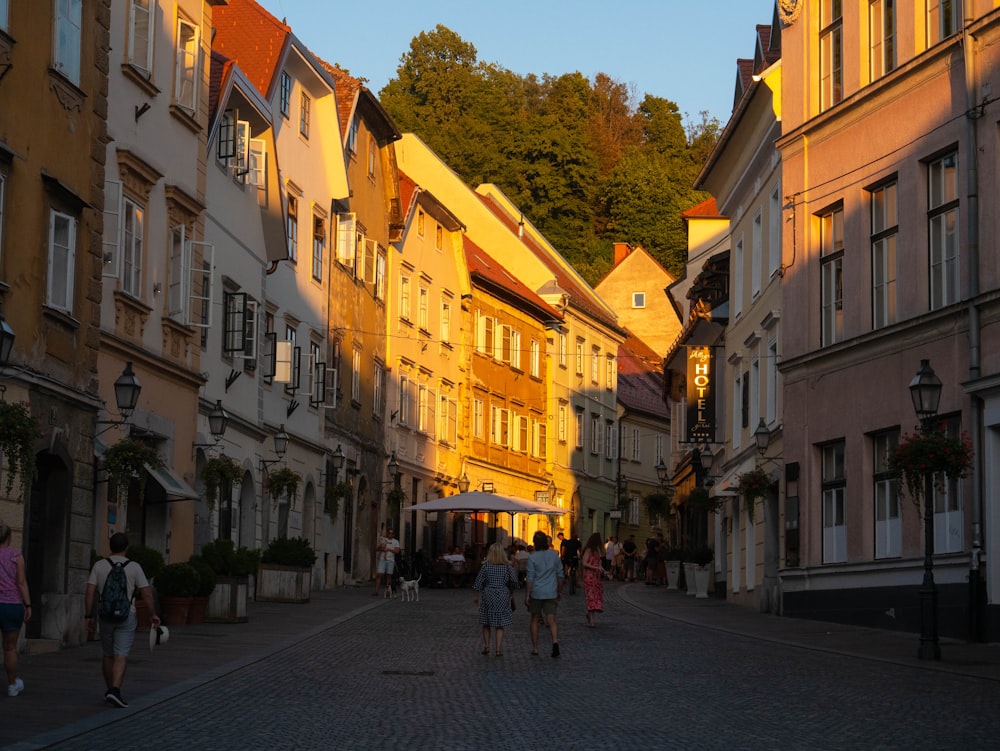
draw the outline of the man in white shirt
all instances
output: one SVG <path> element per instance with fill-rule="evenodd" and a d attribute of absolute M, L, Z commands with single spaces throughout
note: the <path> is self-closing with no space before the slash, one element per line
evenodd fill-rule
<path fill-rule="evenodd" d="M 378 596 L 380 592 L 380 584 L 384 583 L 386 587 L 391 589 L 391 584 L 395 569 L 395 560 L 400 551 L 400 543 L 395 537 L 393 528 L 387 528 L 385 535 L 379 538 L 377 546 L 377 563 L 374 596 Z"/>
<path fill-rule="evenodd" d="M 619 547 L 616 536 L 611 536 L 606 545 L 604 560 L 602 561 L 605 571 L 611 574 L 614 560 L 619 551 Z"/>

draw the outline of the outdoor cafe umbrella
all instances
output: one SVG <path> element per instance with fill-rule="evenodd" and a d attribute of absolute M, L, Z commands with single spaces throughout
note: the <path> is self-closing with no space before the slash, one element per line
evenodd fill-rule
<path fill-rule="evenodd" d="M 564 511 L 556 507 L 490 492 L 476 491 L 469 491 L 435 499 L 412 505 L 404 509 L 412 511 L 418 510 L 427 512 L 444 511 L 468 513 L 509 513 L 511 517 L 513 537 L 513 516 L 518 513 L 554 516 L 561 515 Z"/>

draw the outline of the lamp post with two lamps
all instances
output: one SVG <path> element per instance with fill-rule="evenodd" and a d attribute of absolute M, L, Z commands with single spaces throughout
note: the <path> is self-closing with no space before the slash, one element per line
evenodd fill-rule
<path fill-rule="evenodd" d="M 934 532 L 934 496 L 933 473 L 927 470 L 924 477 L 924 574 L 919 594 L 920 604 L 920 640 L 918 652 L 918 659 L 940 660 L 941 656 L 938 635 L 937 592 L 933 572 Z M 908 386 L 914 409 L 919 420 L 922 435 L 929 436 L 937 429 L 934 419 L 937 413 L 943 384 L 931 368 L 928 359 L 922 359 L 920 368 Z"/>

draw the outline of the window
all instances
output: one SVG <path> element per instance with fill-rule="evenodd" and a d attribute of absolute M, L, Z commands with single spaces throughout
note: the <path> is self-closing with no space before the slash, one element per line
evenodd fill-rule
<path fill-rule="evenodd" d="M 374 136 L 369 135 L 368 142 L 367 176 L 371 179 L 374 179 L 375 171 L 377 145 Z"/>
<path fill-rule="evenodd" d="M 540 377 L 540 344 L 538 340 L 532 339 L 530 342 L 530 358 L 529 371 L 531 376 L 536 378 Z"/>
<path fill-rule="evenodd" d="M 634 461 L 641 461 L 641 451 L 640 432 L 638 427 L 633 427 L 631 430 L 631 459 Z"/>
<path fill-rule="evenodd" d="M 637 309 L 646 308 L 646 298 L 644 292 L 632 292 L 632 308 Z"/>
<path fill-rule="evenodd" d="M 767 345 L 766 371 L 767 373 L 765 419 L 768 425 L 773 424 L 777 416 L 778 382 L 778 369 L 777 364 L 778 360 L 777 339 L 775 335 L 775 338 L 769 339 Z"/>
<path fill-rule="evenodd" d="M 48 271 L 46 305 L 71 313 L 73 304 L 73 286 L 75 279 L 75 248 L 77 221 L 74 217 L 51 209 L 49 222 Z"/>
<path fill-rule="evenodd" d="M 547 456 L 547 424 L 542 420 L 537 420 L 533 422 L 532 435 L 532 454 L 536 457 L 544 460 Z"/>
<path fill-rule="evenodd" d="M 557 437 L 560 443 L 566 443 L 568 436 L 568 406 L 565 404 L 559 404 L 558 408 Z"/>
<path fill-rule="evenodd" d="M 411 405 L 410 384 L 409 378 L 405 375 L 401 375 L 399 383 L 399 407 L 398 420 L 400 425 L 410 425 L 410 420 Z"/>
<path fill-rule="evenodd" d="M 436 225 L 435 240 L 435 250 L 442 250 L 443 246 L 443 227 L 439 224 Z"/>
<path fill-rule="evenodd" d="M 585 440 L 585 430 L 584 415 L 582 410 L 577 410 L 575 413 L 575 448 L 579 450 L 583 448 Z"/>
<path fill-rule="evenodd" d="M 822 553 L 823 563 L 834 563 L 846 561 L 846 532 L 845 509 L 846 480 L 844 470 L 844 445 L 843 441 L 821 447 L 823 548 Z"/>
<path fill-rule="evenodd" d="M 472 428 L 474 438 L 481 439 L 485 438 L 484 429 L 484 402 L 480 399 L 473 399 L 473 405 Z"/>
<path fill-rule="evenodd" d="M 254 372 L 257 366 L 258 316 L 258 305 L 256 301 L 248 299 L 244 315 L 244 348 L 241 354 L 244 361 L 244 371 L 250 373 Z"/>
<path fill-rule="evenodd" d="M 565 368 L 567 367 L 567 361 L 568 357 L 567 348 L 568 350 L 566 333 L 560 332 L 557 334 L 558 356 L 558 363 L 560 367 Z"/>
<path fill-rule="evenodd" d="M 780 187 L 775 187 L 770 196 L 768 218 L 768 272 L 769 278 L 780 268 L 781 260 L 782 226 L 782 211 L 780 191 Z"/>
<path fill-rule="evenodd" d="M 606 374 L 605 381 L 605 385 L 606 389 L 611 390 L 614 388 L 616 367 L 615 362 L 615 357 L 610 354 L 608 354 L 606 358 L 605 373 Z"/>
<path fill-rule="evenodd" d="M 491 405 L 491 434 L 490 439 L 493 444 L 505 447 L 509 447 L 510 443 L 510 412 L 508 409 L 494 406 Z"/>
<path fill-rule="evenodd" d="M 353 403 L 360 403 L 361 395 L 361 349 L 355 348 L 352 353 L 352 367 L 351 390 L 351 398 Z"/>
<path fill-rule="evenodd" d="M 759 423 L 760 417 L 759 413 L 760 399 L 759 357 L 755 354 L 751 360 L 747 390 L 749 395 L 749 418 L 747 424 L 750 428 L 755 430 Z"/>
<path fill-rule="evenodd" d="M 425 332 L 429 332 L 429 289 L 421 284 L 418 290 L 418 328 Z"/>
<path fill-rule="evenodd" d="M 286 229 L 288 250 L 288 259 L 294 263 L 297 259 L 298 209 L 298 198 L 289 194 L 287 200 L 287 225 Z"/>
<path fill-rule="evenodd" d="M 307 139 L 309 138 L 310 120 L 311 114 L 310 110 L 311 106 L 311 100 L 308 94 L 302 90 L 300 100 L 300 106 L 299 129 L 300 135 Z"/>
<path fill-rule="evenodd" d="M 376 300 L 384 301 L 385 297 L 387 258 L 386 250 L 379 246 L 375 260 L 375 269 L 374 296 Z"/>
<path fill-rule="evenodd" d="M 872 308 L 872 329 L 882 328 L 896 321 L 896 286 L 897 270 L 896 266 L 897 216 L 897 182 L 892 182 L 871 191 L 870 200 L 871 210 Z"/>
<path fill-rule="evenodd" d="M 591 414 L 591 454 L 595 455 L 599 455 L 603 452 L 604 432 L 599 414 Z"/>
<path fill-rule="evenodd" d="M 245 350 L 247 329 L 246 324 L 246 313 L 248 298 L 247 293 L 228 292 L 224 293 L 224 312 L 222 346 L 223 357 L 231 358 L 234 353 L 241 353 Z"/>
<path fill-rule="evenodd" d="M 872 437 L 873 458 L 873 496 L 875 520 L 875 558 L 899 557 L 901 553 L 902 529 L 899 499 L 899 480 L 888 471 L 888 455 L 899 443 L 899 430 L 891 430 L 876 435 Z"/>
<path fill-rule="evenodd" d="M 934 552 L 938 554 L 960 552 L 964 547 L 964 536 L 963 532 L 965 523 L 964 514 L 962 508 L 961 479 L 938 475 L 935 479 L 934 504 Z M 958 436 L 961 432 L 960 416 L 956 416 L 948 418 L 938 418 L 943 430 L 954 436 Z"/>
<path fill-rule="evenodd" d="M 198 103 L 199 46 L 199 31 L 197 26 L 186 19 L 178 18 L 177 23 L 177 34 L 175 56 L 175 103 L 191 115 L 197 113 Z"/>
<path fill-rule="evenodd" d="M 529 434 L 531 427 L 529 417 L 515 414 L 513 418 L 514 429 L 512 450 L 527 453 L 530 447 Z"/>
<path fill-rule="evenodd" d="M 821 290 L 821 346 L 828 346 L 843 339 L 843 258 L 844 254 L 843 237 L 843 208 L 838 208 L 820 216 L 820 236 Z"/>
<path fill-rule="evenodd" d="M 384 364 L 380 361 L 376 359 L 373 365 L 373 416 L 380 420 L 384 419 L 385 407 L 385 398 L 386 370 Z"/>
<path fill-rule="evenodd" d="M 664 435 L 657 433 L 655 437 L 655 450 L 656 464 L 662 463 L 664 458 Z"/>
<path fill-rule="evenodd" d="M 125 197 L 124 206 L 122 248 L 122 291 L 136 298 L 141 298 L 141 277 L 142 265 L 144 212 L 143 208 L 130 199 Z"/>
<path fill-rule="evenodd" d="M 282 71 L 280 78 L 280 95 L 279 106 L 281 115 L 287 120 L 290 116 L 290 103 L 292 91 L 292 78 L 286 71 Z"/>
<path fill-rule="evenodd" d="M 843 57 L 842 0 L 821 0 L 820 69 L 820 109 L 825 110 L 841 101 L 843 97 L 843 74 L 842 67 Z"/>
<path fill-rule="evenodd" d="M 955 34 L 961 28 L 962 16 L 962 0 L 927 0 L 927 43 L 929 47 Z"/>
<path fill-rule="evenodd" d="M 152 21 L 156 15 L 156 0 L 131 0 L 130 4 L 127 59 L 131 67 L 142 73 L 144 77 L 149 78 L 152 71 L 153 47 Z M 7 0 L 3 0 L 0 4 L 5 6 Z M 0 16 L 5 15 L 0 9 Z"/>
<path fill-rule="evenodd" d="M 326 364 L 322 361 L 321 344 L 315 341 L 310 341 L 309 348 L 309 368 L 310 372 L 309 385 L 310 396 L 308 404 L 312 407 L 318 407 L 326 402 Z M 248 302 L 248 315 L 251 306 Z"/>
<path fill-rule="evenodd" d="M 752 225 L 751 268 L 751 281 L 752 297 L 755 298 L 759 295 L 762 287 L 761 279 L 762 257 L 762 214 L 759 212 L 754 216 Z"/>
<path fill-rule="evenodd" d="M 594 345 L 592 348 L 591 373 L 591 381 L 595 384 L 599 383 L 600 369 L 600 348 Z"/>
<path fill-rule="evenodd" d="M 741 404 L 743 388 L 743 377 L 739 370 L 737 364 L 733 383 L 732 408 L 732 441 L 734 450 L 741 446 L 742 431 L 741 418 L 741 410 L 736 407 Z"/>
<path fill-rule="evenodd" d="M 628 504 L 628 522 L 630 525 L 637 526 L 640 522 L 640 499 L 638 495 L 633 494 L 629 499 Z"/>
<path fill-rule="evenodd" d="M 742 236 L 736 243 L 732 268 L 733 272 L 733 278 L 731 284 L 731 292 L 733 303 L 733 310 L 734 314 L 737 318 L 742 314 L 744 271 L 744 246 Z"/>
<path fill-rule="evenodd" d="M 321 217 L 313 216 L 313 244 L 312 267 L 312 278 L 322 283 L 323 273 L 323 266 L 325 254 L 326 235 L 325 220 Z"/>
<path fill-rule="evenodd" d="M 439 334 L 441 343 L 446 345 L 450 344 L 451 335 L 451 302 L 447 299 L 443 299 L 441 305 Z"/>
<path fill-rule="evenodd" d="M 351 155 L 356 155 L 357 151 L 357 147 L 358 131 L 359 127 L 358 118 L 354 117 L 351 121 L 348 134 L 347 148 Z"/>
<path fill-rule="evenodd" d="M 357 246 L 356 213 L 340 213 L 337 217 L 337 233 L 336 250 L 338 262 L 353 271 Z"/>
<path fill-rule="evenodd" d="M 582 377 L 584 372 L 584 341 L 581 339 L 577 339 L 576 344 L 576 366 L 575 371 L 577 375 Z"/>
<path fill-rule="evenodd" d="M 521 369 L 521 332 L 509 327 L 506 327 L 510 334 L 510 352 L 509 363 L 513 369 Z"/>
<path fill-rule="evenodd" d="M 610 459 L 615 458 L 615 449 L 616 443 L 615 438 L 616 434 L 614 428 L 614 421 L 608 420 L 605 425 L 605 458 Z"/>
<path fill-rule="evenodd" d="M 958 254 L 959 232 L 959 205 L 957 187 L 957 154 L 953 152 L 928 165 L 928 224 L 929 246 L 930 309 L 935 310 L 957 301 L 959 293 L 959 263 Z"/>
<path fill-rule="evenodd" d="M 410 285 L 410 280 L 409 276 L 400 276 L 400 283 L 399 306 L 399 317 L 405 321 L 409 321 L 411 316 Z"/>
<path fill-rule="evenodd" d="M 870 0 L 869 9 L 870 74 L 870 80 L 875 81 L 895 69 L 896 65 L 896 50 L 895 46 L 896 20 L 894 0 Z"/>
<path fill-rule="evenodd" d="M 56 16 L 53 31 L 53 49 L 54 55 L 53 68 L 76 85 L 80 85 L 82 35 L 82 8 L 83 0 L 57 0 L 55 11 Z"/>
<path fill-rule="evenodd" d="M 441 394 L 440 401 L 439 423 L 438 434 L 439 440 L 448 445 L 453 447 L 457 445 L 458 404 L 456 400 L 450 398 Z"/>
<path fill-rule="evenodd" d="M 427 386 L 422 384 L 418 388 L 418 415 L 416 429 L 422 433 L 433 436 L 435 424 L 436 395 L 435 391 Z"/>
<path fill-rule="evenodd" d="M 422 209 L 418 209 L 417 216 L 417 234 L 423 238 L 425 231 L 425 221 L 426 219 L 424 211 Z"/>

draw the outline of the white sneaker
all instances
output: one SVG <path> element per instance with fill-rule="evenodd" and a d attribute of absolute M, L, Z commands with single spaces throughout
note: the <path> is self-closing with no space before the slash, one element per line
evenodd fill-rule
<path fill-rule="evenodd" d="M 16 678 L 15 683 L 8 686 L 8 696 L 13 697 L 17 696 L 22 692 L 24 688 L 24 684 L 22 678 Z"/>

